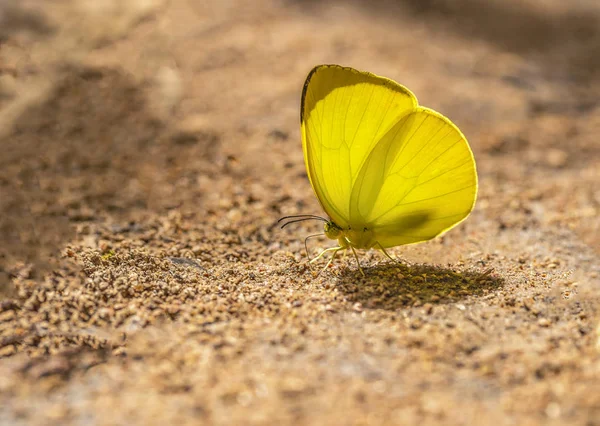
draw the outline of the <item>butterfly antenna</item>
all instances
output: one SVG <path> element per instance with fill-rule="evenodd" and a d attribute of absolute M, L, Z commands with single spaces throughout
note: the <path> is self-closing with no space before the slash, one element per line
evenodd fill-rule
<path fill-rule="evenodd" d="M 313 215 L 291 215 L 289 216 L 285 216 L 281 218 L 277 221 L 277 223 L 281 223 L 283 221 L 288 220 L 290 220 L 282 225 L 281 226 L 281 230 L 282 229 L 291 224 L 294 223 L 310 220 L 319 220 L 325 222 L 329 222 L 327 219 L 319 216 Z"/>

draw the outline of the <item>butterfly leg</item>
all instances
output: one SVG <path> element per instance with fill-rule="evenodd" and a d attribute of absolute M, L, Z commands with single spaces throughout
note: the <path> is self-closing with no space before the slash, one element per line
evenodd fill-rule
<path fill-rule="evenodd" d="M 353 246 L 350 245 L 349 247 L 351 248 L 355 258 L 357 262 L 358 268 L 361 273 L 364 278 L 365 276 L 365 274 L 360 264 L 360 262 L 357 254 L 356 251 Z"/>
<path fill-rule="evenodd" d="M 319 275 L 328 268 L 331 263 L 332 263 L 336 256 L 339 251 L 344 249 L 344 247 L 334 247 L 333 254 L 332 256 L 325 266 L 319 273 L 317 276 Z"/>
<path fill-rule="evenodd" d="M 309 261 L 309 263 L 313 263 L 319 259 L 326 253 L 330 251 L 335 251 L 336 253 L 344 247 L 331 247 L 323 250 L 314 258 Z M 334 255 L 335 257 L 335 252 Z"/>
<path fill-rule="evenodd" d="M 396 259 L 389 254 L 382 245 L 378 242 L 377 241 L 376 245 L 383 254 L 392 261 L 397 264 L 401 264 L 401 262 Z"/>
<path fill-rule="evenodd" d="M 307 256 L 307 258 L 309 258 L 310 260 L 310 255 L 308 250 L 307 241 L 312 238 L 319 237 L 317 236 L 326 235 L 323 233 L 319 233 L 317 234 L 309 235 L 309 236 L 305 238 L 304 243 Z"/>

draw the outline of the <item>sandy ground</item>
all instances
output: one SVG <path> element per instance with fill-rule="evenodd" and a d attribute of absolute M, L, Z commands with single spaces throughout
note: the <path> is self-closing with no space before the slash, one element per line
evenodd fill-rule
<path fill-rule="evenodd" d="M 6 0 L 0 4 L 0 321 L 0 425 L 290 424 L 600 425 L 600 7 L 596 1 L 432 0 L 326 2 L 291 0 L 224 1 L 160 0 L 39 2 Z M 304 172 L 298 120 L 301 88 L 308 71 L 318 63 L 339 63 L 394 78 L 416 93 L 422 104 L 446 113 L 466 134 L 476 155 L 481 191 L 472 217 L 443 237 L 423 244 L 392 249 L 403 265 L 392 265 L 376 253 L 360 253 L 367 276 L 362 278 L 351 258 L 341 259 L 320 276 L 307 263 L 302 240 L 320 227 L 309 223 L 278 230 L 275 221 L 284 214 L 321 213 Z M 332 242 L 312 239 L 312 253 Z"/>

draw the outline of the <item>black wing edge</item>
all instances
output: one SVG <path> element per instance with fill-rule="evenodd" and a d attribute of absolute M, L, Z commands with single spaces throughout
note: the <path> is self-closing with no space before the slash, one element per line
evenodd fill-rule
<path fill-rule="evenodd" d="M 316 71 L 322 67 L 327 66 L 328 65 L 318 65 L 314 67 L 313 67 L 311 71 L 309 73 L 305 81 L 302 92 L 301 99 L 300 118 L 300 122 L 303 123 L 304 119 L 304 112 L 306 99 L 306 95 L 308 88 L 310 82 L 313 76 L 316 72 Z"/>
<path fill-rule="evenodd" d="M 361 72 L 351 67 L 343 66 L 336 64 L 322 64 L 314 67 L 312 69 L 309 73 L 306 79 L 303 87 L 301 100 L 300 119 L 301 123 L 303 123 L 304 117 L 305 104 L 306 94 L 310 82 L 315 73 L 319 70 L 323 68 L 335 68 L 343 70 L 347 70 L 355 73 L 359 73 Z"/>

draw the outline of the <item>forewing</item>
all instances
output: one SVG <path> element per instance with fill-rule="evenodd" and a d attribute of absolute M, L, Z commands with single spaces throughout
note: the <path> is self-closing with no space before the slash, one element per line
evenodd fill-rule
<path fill-rule="evenodd" d="M 421 106 L 403 117 L 383 135 L 364 163 L 352 191 L 351 198 L 350 226 L 363 226 L 373 230 L 376 239 L 384 248 L 428 240 L 451 228 L 466 218 L 473 208 L 477 191 L 477 177 L 474 159 L 466 138 L 450 120 L 435 111 Z"/>
<path fill-rule="evenodd" d="M 310 182 L 324 210 L 337 225 L 346 227 L 350 220 L 350 200 L 352 189 L 365 161 L 377 143 L 402 116 L 417 107 L 417 100 L 409 90 L 391 80 L 371 74 L 335 65 L 323 65 L 313 69 L 307 79 L 303 91 L 301 113 L 301 128 L 305 161 Z"/>

